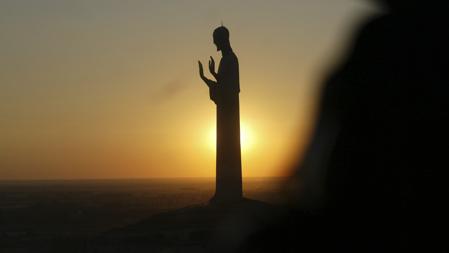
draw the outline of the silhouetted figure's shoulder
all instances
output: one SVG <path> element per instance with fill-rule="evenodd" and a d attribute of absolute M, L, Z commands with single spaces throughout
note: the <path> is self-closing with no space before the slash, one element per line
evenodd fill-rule
<path fill-rule="evenodd" d="M 234 51 L 232 51 L 223 55 L 222 60 L 229 61 L 238 61 L 238 58 Z"/>
<path fill-rule="evenodd" d="M 230 71 L 238 71 L 238 59 L 235 53 L 234 52 L 230 52 L 228 53 L 223 55 L 223 56 L 220 62 L 220 71 L 222 74 L 226 73 Z"/>
<path fill-rule="evenodd" d="M 220 62 L 220 65 L 218 74 L 219 78 L 219 82 L 224 85 L 225 89 L 231 92 L 237 92 L 237 94 L 240 90 L 239 79 L 239 66 L 238 59 L 236 55 L 232 50 L 231 52 L 224 54 Z"/>

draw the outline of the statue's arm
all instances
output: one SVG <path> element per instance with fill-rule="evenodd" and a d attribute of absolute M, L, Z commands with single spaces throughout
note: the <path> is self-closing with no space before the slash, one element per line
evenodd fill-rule
<path fill-rule="evenodd" d="M 209 66 L 209 70 L 213 77 L 218 81 L 218 74 L 215 69 L 215 61 L 213 57 L 211 56 L 210 55 Z"/>
<path fill-rule="evenodd" d="M 208 87 L 209 89 L 209 93 L 210 99 L 216 103 L 217 103 L 218 92 L 218 88 L 217 81 L 215 81 L 211 80 L 206 77 L 205 77 L 202 64 L 199 60 L 198 62 L 199 66 L 199 73 L 200 77 Z"/>
<path fill-rule="evenodd" d="M 202 64 L 199 60 L 198 62 L 199 68 L 199 73 L 200 77 L 203 81 L 209 88 L 213 87 L 217 85 L 217 82 L 209 79 L 204 75 L 204 72 Z"/>

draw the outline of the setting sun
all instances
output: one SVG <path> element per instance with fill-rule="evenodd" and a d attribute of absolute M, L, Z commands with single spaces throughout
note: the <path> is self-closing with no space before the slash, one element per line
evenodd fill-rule
<path fill-rule="evenodd" d="M 254 139 L 253 132 L 247 124 L 243 123 L 241 123 L 240 127 L 241 127 L 240 131 L 241 145 L 243 151 L 245 151 L 250 150 L 253 144 Z"/>
<path fill-rule="evenodd" d="M 245 122 L 241 122 L 240 127 L 240 133 L 241 149 L 243 153 L 246 153 L 251 150 L 254 144 L 255 140 L 254 132 L 252 128 L 247 124 Z M 207 144 L 210 149 L 215 150 L 216 146 L 216 131 L 215 126 L 213 126 L 209 129 L 207 137 Z"/>

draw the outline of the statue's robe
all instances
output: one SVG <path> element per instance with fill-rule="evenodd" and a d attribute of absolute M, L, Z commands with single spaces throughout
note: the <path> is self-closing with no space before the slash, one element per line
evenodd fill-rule
<path fill-rule="evenodd" d="M 226 202 L 238 200 L 242 198 L 242 182 L 241 159 L 240 136 L 239 101 L 239 94 L 240 90 L 239 83 L 239 69 L 237 56 L 232 52 L 224 54 L 220 62 L 217 75 L 217 85 L 209 87 L 210 97 L 215 103 L 217 107 L 217 132 L 216 155 L 216 192 L 213 201 L 222 202 Z"/>

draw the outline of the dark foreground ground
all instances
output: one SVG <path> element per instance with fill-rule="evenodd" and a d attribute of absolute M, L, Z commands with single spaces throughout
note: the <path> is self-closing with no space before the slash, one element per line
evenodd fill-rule
<path fill-rule="evenodd" d="M 187 207 L 155 215 L 139 222 L 125 227 L 109 231 L 89 241 L 85 248 L 90 252 L 244 252 L 245 245 L 249 238 L 266 225 L 272 222 L 283 213 L 282 209 L 270 204 L 255 200 L 245 199 L 240 202 L 227 206 L 217 206 L 205 204 Z"/>
<path fill-rule="evenodd" d="M 229 207 L 217 207 L 206 204 L 213 193 L 214 179 L 182 179 L 136 180 L 72 181 L 54 181 L 0 182 L 0 252 L 164 252 L 226 252 L 238 250 L 244 241 L 261 226 L 268 223 L 282 211 L 276 205 L 281 199 L 278 189 L 283 179 L 249 179 L 245 181 L 245 200 Z"/>

